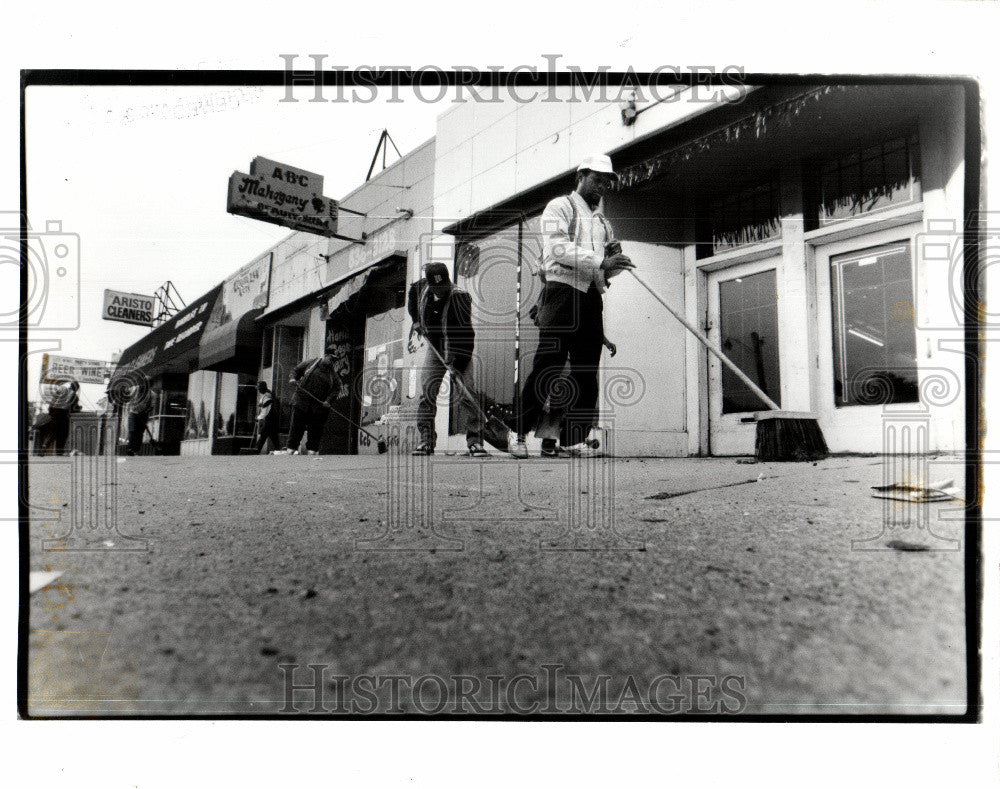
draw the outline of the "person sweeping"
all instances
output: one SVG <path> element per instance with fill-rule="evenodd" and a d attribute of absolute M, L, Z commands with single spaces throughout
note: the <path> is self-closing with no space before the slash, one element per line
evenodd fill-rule
<path fill-rule="evenodd" d="M 306 439 L 306 454 L 318 454 L 321 438 L 334 401 L 349 396 L 349 384 L 342 375 L 344 368 L 340 355 L 340 346 L 331 343 L 323 356 L 304 361 L 295 367 L 289 382 L 297 385 L 291 402 L 292 408 L 290 428 L 286 448 L 274 454 L 296 454 L 305 433 Z"/>
<path fill-rule="evenodd" d="M 565 364 L 569 361 L 568 392 L 561 429 L 562 447 L 543 446 L 546 455 L 563 454 L 592 457 L 598 454 L 593 435 L 597 423 L 598 371 L 601 352 L 606 339 L 603 330 L 603 296 L 609 279 L 634 266 L 619 248 L 606 249 L 613 241 L 613 232 L 601 209 L 601 198 L 616 178 L 610 157 L 602 154 L 588 157 L 579 164 L 574 193 L 551 200 L 542 214 L 543 260 L 544 284 L 537 307 L 539 338 L 531 372 L 522 388 L 516 420 L 516 434 L 508 450 L 516 458 L 527 458 L 526 435 L 537 428 L 547 401 L 557 401 L 554 389 Z"/>
<path fill-rule="evenodd" d="M 446 264 L 433 262 L 426 265 L 423 278 L 409 287 L 407 308 L 413 322 L 409 333 L 408 350 L 414 354 L 418 349 L 417 337 L 422 337 L 429 345 L 422 360 L 417 425 L 421 440 L 413 455 L 430 455 L 434 453 L 437 435 L 435 429 L 436 401 L 444 375 L 447 371 L 460 378 L 466 389 L 475 392 L 473 353 L 475 342 L 471 298 L 467 292 L 452 285 Z M 458 404 L 466 422 L 466 439 L 469 456 L 487 457 L 483 441 L 482 410 L 463 396 Z"/>

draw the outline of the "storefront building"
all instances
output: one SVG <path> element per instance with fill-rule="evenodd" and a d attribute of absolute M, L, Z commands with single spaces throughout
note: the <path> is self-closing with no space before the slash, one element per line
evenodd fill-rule
<path fill-rule="evenodd" d="M 112 380 L 113 387 L 116 377 L 128 375 L 133 380 L 148 386 L 152 399 L 152 411 L 143 441 L 145 454 L 152 454 L 154 450 L 167 454 L 181 454 L 182 448 L 194 435 L 208 442 L 216 410 L 216 386 L 214 378 L 206 388 L 204 378 L 199 373 L 200 342 L 221 290 L 221 285 L 213 288 L 141 339 L 123 351 Z M 190 401 L 192 385 L 197 382 L 197 402 Z M 127 423 L 123 418 L 120 426 L 123 434 Z"/>
<path fill-rule="evenodd" d="M 237 454 L 252 443 L 256 402 L 256 385 L 262 335 L 256 319 L 267 306 L 271 256 L 266 254 L 248 264 L 122 353 L 115 376 L 140 372 L 148 383 L 153 399 L 153 409 L 143 441 L 145 453 L 193 455 Z M 122 419 L 121 431 L 127 430 L 127 420 Z"/>
<path fill-rule="evenodd" d="M 187 398 L 187 419 L 180 454 L 236 454 L 250 447 L 253 440 L 257 393 L 256 387 L 262 335 L 257 319 L 268 304 L 272 255 L 266 252 L 231 275 L 223 282 L 199 343 L 198 370 L 190 374 Z"/>
<path fill-rule="evenodd" d="M 269 250 L 273 260 L 269 305 L 256 320 L 262 333 L 258 375 L 274 390 L 281 404 L 280 430 L 283 442 L 287 437 L 294 386 L 288 381 L 299 362 L 320 356 L 328 345 L 339 346 L 349 371 L 350 386 L 334 401 L 320 448 L 320 453 L 348 454 L 377 452 L 375 442 L 359 430 L 359 426 L 375 436 L 386 436 L 390 425 L 415 421 L 419 356 L 408 354 L 406 344 L 410 323 L 404 306 L 407 286 L 420 277 L 421 248 L 430 236 L 433 193 L 434 144 L 432 139 L 400 159 L 339 201 L 342 210 L 337 233 L 360 241 L 351 242 L 296 232 Z"/>
<path fill-rule="evenodd" d="M 478 353 L 488 396 L 509 407 L 529 371 L 537 332 L 527 315 L 539 292 L 540 215 L 547 201 L 573 190 L 576 164 L 591 153 L 609 153 L 621 178 L 605 202 L 605 214 L 642 276 L 741 367 L 784 410 L 816 413 L 832 452 L 884 452 L 887 422 L 901 415 L 921 431 L 921 452 L 962 450 L 965 440 L 961 231 L 964 217 L 965 94 L 959 85 L 797 86 L 682 88 L 670 100 L 655 102 L 639 93 L 634 120 L 624 118 L 621 101 L 585 99 L 578 87 L 557 88 L 556 101 L 459 103 L 438 118 L 433 209 L 435 234 L 429 256 L 452 266 L 457 283 L 473 293 Z M 605 334 L 619 347 L 615 358 L 603 357 L 601 410 L 603 426 L 613 430 L 616 455 L 663 456 L 753 454 L 753 412 L 765 409 L 742 383 L 721 366 L 628 274 L 615 278 L 605 300 Z M 457 450 L 464 443 L 447 411 L 439 409 L 438 431 Z"/>
<path fill-rule="evenodd" d="M 415 421 L 419 356 L 408 354 L 405 343 L 410 329 L 404 302 L 408 284 L 420 278 L 420 249 L 430 235 L 434 154 L 433 141 L 429 141 L 372 178 L 341 201 L 343 207 L 338 232 L 359 241 L 351 242 L 295 231 L 122 353 L 116 376 L 137 370 L 148 380 L 155 403 L 143 452 L 186 455 L 237 454 L 252 447 L 258 380 L 264 380 L 279 398 L 281 441 L 287 438 L 294 387 L 289 380 L 298 363 L 322 355 L 328 345 L 340 345 L 350 368 L 350 385 L 334 405 L 321 445 L 321 453 L 377 453 L 376 442 L 357 429 L 359 425 L 377 437 L 387 435 L 389 425 Z"/>

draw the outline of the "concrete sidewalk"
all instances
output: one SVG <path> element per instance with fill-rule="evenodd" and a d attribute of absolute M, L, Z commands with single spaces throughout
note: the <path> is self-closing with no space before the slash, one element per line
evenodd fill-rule
<path fill-rule="evenodd" d="M 813 464 L 745 463 L 733 458 L 571 461 L 472 459 L 439 455 L 428 461 L 392 454 L 375 458 L 338 456 L 161 458 L 32 460 L 30 569 L 64 574 L 31 597 L 29 675 L 31 711 L 37 714 L 187 714 L 276 713 L 285 707 L 287 665 L 300 665 L 295 683 L 309 682 L 306 664 L 325 665 L 330 676 L 542 677 L 551 665 L 590 688 L 603 675 L 644 688 L 663 674 L 687 679 L 690 698 L 692 677 L 730 678 L 730 702 L 714 711 L 771 714 L 961 713 L 965 711 L 964 546 L 960 503 L 909 505 L 873 500 L 869 487 L 884 482 L 879 457 L 835 457 Z M 522 708 L 556 698 L 551 688 L 528 680 L 518 690 Z M 953 458 L 931 460 L 930 478 L 952 477 L 964 487 L 963 471 Z M 677 711 L 708 709 L 687 698 Z M 380 691 L 376 711 L 394 711 Z"/>

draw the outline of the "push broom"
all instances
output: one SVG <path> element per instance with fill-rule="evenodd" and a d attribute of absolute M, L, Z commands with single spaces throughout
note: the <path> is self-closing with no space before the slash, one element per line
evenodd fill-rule
<path fill-rule="evenodd" d="M 389 449 L 386 441 L 378 436 L 367 430 L 355 422 L 349 417 L 326 402 L 321 400 L 310 392 L 302 388 L 298 382 L 294 382 L 297 387 L 299 392 L 303 393 L 320 405 L 345 420 L 349 424 L 359 430 L 360 432 L 376 442 L 377 450 L 379 454 L 383 454 Z"/>
<path fill-rule="evenodd" d="M 485 413 L 479 404 L 478 400 L 467 387 L 461 377 L 447 363 L 441 354 L 428 339 L 427 345 L 445 368 L 452 372 L 451 379 L 466 399 L 478 413 L 483 422 L 483 438 L 494 447 L 501 451 L 508 451 L 509 443 L 508 436 L 509 428 L 497 417 Z"/>
<path fill-rule="evenodd" d="M 756 422 L 755 457 L 762 461 L 797 461 L 822 459 L 828 455 L 828 449 L 815 415 L 811 413 L 782 411 L 778 405 L 770 398 L 729 358 L 711 343 L 709 339 L 677 311 L 650 285 L 632 269 L 627 269 L 634 279 L 643 287 L 709 351 L 725 365 L 766 405 L 769 410 L 755 413 L 752 420 Z"/>

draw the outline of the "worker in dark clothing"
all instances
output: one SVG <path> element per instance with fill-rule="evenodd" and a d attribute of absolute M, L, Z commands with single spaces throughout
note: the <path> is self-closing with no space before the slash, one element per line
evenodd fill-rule
<path fill-rule="evenodd" d="M 304 433 L 306 437 L 306 454 L 317 454 L 324 427 L 334 400 L 348 395 L 348 382 L 342 378 L 343 365 L 337 356 L 338 348 L 332 345 L 327 348 L 324 356 L 304 361 L 295 368 L 290 379 L 291 383 L 297 384 L 292 400 L 292 411 L 290 429 L 286 448 L 275 454 L 296 454 Z"/>
<path fill-rule="evenodd" d="M 79 383 L 74 380 L 67 380 L 59 383 L 56 387 L 49 405 L 49 414 L 51 418 L 54 437 L 55 455 L 65 455 L 65 449 L 70 430 L 70 414 L 81 409 L 79 402 Z"/>
<path fill-rule="evenodd" d="M 136 387 L 135 398 L 127 403 L 128 425 L 128 441 L 126 455 L 133 456 L 141 454 L 144 435 L 146 430 L 151 413 L 153 404 L 151 392 L 147 389 L 140 389 Z"/>
<path fill-rule="evenodd" d="M 268 387 L 266 381 L 259 381 L 257 385 L 258 393 L 258 405 L 256 417 L 256 440 L 253 448 L 264 455 L 280 444 L 279 427 L 278 419 L 280 411 L 278 401 Z"/>
<path fill-rule="evenodd" d="M 406 307 L 413 322 L 409 336 L 408 349 L 413 354 L 417 349 L 417 336 L 422 337 L 429 345 L 422 363 L 417 424 L 421 440 L 413 454 L 432 455 L 436 444 L 435 417 L 438 392 L 446 372 L 459 377 L 472 394 L 480 390 L 475 383 L 473 356 L 476 335 L 472 325 L 472 299 L 466 291 L 453 287 L 447 266 L 442 263 L 429 263 L 425 268 L 425 276 L 409 288 Z M 483 425 L 479 410 L 463 396 L 459 406 L 466 423 L 466 438 L 469 455 L 478 457 L 487 456 L 483 443 Z"/>

